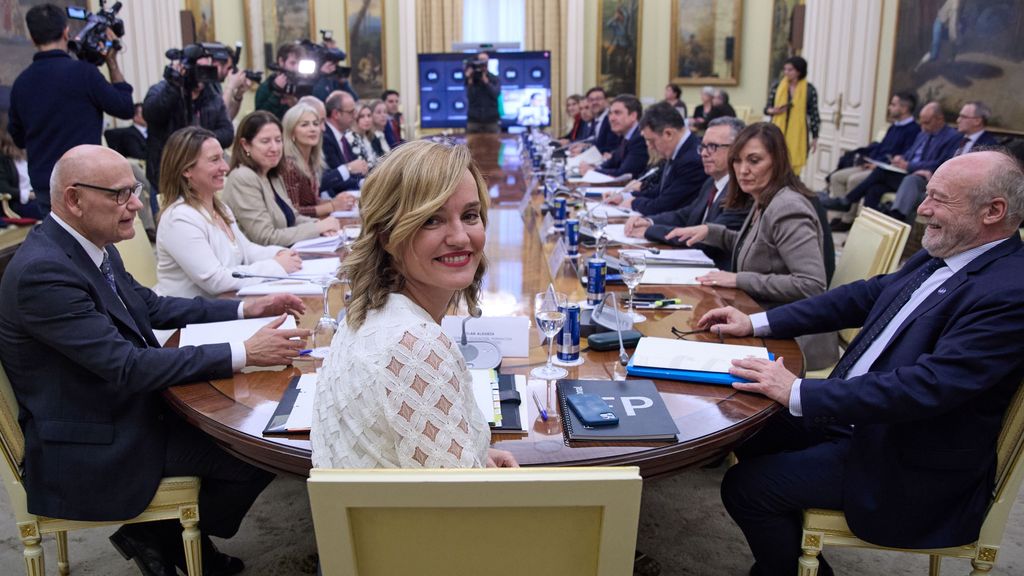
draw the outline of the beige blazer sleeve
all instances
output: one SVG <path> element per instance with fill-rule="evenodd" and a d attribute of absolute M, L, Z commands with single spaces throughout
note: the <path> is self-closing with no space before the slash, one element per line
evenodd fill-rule
<path fill-rule="evenodd" d="M 734 267 L 737 272 L 737 286 L 756 300 L 779 303 L 790 302 L 821 294 L 826 290 L 826 278 L 824 265 L 822 229 L 812 204 L 806 197 L 790 189 L 783 189 L 772 200 L 762 213 L 758 222 L 751 224 L 734 256 Z"/>
<path fill-rule="evenodd" d="M 296 226 L 288 227 L 284 216 L 274 199 L 274 192 L 268 179 L 259 176 L 252 170 L 244 166 L 240 166 L 229 172 L 221 198 L 231 209 L 240 229 L 250 241 L 263 245 L 273 245 L 290 246 L 298 241 L 319 236 L 316 219 L 300 215 L 295 209 Z M 274 185 L 280 192 L 285 203 L 292 206 L 285 192 L 284 184 L 279 178 L 275 178 Z"/>

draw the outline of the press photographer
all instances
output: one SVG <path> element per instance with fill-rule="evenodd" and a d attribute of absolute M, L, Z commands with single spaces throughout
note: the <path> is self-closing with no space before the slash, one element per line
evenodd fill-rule
<path fill-rule="evenodd" d="M 467 96 L 467 133 L 500 133 L 500 120 L 498 102 L 500 91 L 500 81 L 498 77 L 488 71 L 489 56 L 487 52 L 479 52 L 474 59 L 466 60 L 464 68 L 464 79 Z"/>
<path fill-rule="evenodd" d="M 213 61 L 218 71 L 218 82 L 211 85 L 224 101 L 229 119 L 234 120 L 238 113 L 245 94 L 254 83 L 259 84 L 262 80 L 262 72 L 239 69 L 237 65 L 241 58 L 242 42 L 237 42 L 233 52 L 220 44 L 211 43 L 202 44 L 209 50 L 213 47 L 219 47 L 223 50 L 213 49 Z"/>
<path fill-rule="evenodd" d="M 107 11 L 101 1 L 101 11 L 94 16 L 83 9 L 69 8 L 69 12 L 88 23 L 74 41 L 78 62 L 69 55 L 69 28 L 64 10 L 52 4 L 36 5 L 26 13 L 26 25 L 37 50 L 32 63 L 18 76 L 12 87 L 8 129 L 16 145 L 26 149 L 30 181 L 41 210 L 46 214 L 50 207 L 49 182 L 53 166 L 66 151 L 81 144 L 100 144 L 104 112 L 121 119 L 130 119 L 133 115 L 132 87 L 126 82 L 116 60 L 119 44 L 116 39 L 124 33 L 123 23 L 116 17 L 120 2 Z M 98 71 L 97 66 L 105 63 L 108 68 L 110 82 Z"/>
<path fill-rule="evenodd" d="M 223 100 L 213 86 L 219 81 L 217 67 L 213 65 L 214 52 L 227 49 L 220 44 L 212 45 L 191 44 L 182 50 L 172 49 L 165 54 L 172 62 L 164 69 L 164 79 L 149 89 L 143 103 L 143 114 L 149 129 L 148 142 L 147 177 L 153 186 L 150 198 L 153 211 L 157 212 L 157 186 L 161 156 L 167 139 L 175 131 L 188 125 L 197 125 L 212 131 L 223 147 L 227 148 L 233 141 L 234 130 Z"/>
<path fill-rule="evenodd" d="M 299 63 L 304 56 L 304 50 L 296 43 L 287 43 L 280 46 L 277 53 L 276 66 L 270 68 L 275 71 L 260 85 L 255 96 L 255 109 L 269 111 L 279 118 L 282 118 L 287 109 L 294 105 L 300 96 L 295 94 L 294 83 L 289 82 L 289 77 L 298 75 Z"/>
<path fill-rule="evenodd" d="M 357 102 L 359 98 L 349 80 L 351 73 L 351 67 L 342 65 L 341 62 L 345 60 L 346 56 L 343 50 L 338 49 L 331 30 L 325 30 L 321 29 L 322 45 L 318 46 L 308 42 L 303 43 L 308 57 L 318 62 L 319 77 L 314 84 L 312 95 L 325 102 L 328 96 L 335 90 L 341 90 L 349 93 Z"/>

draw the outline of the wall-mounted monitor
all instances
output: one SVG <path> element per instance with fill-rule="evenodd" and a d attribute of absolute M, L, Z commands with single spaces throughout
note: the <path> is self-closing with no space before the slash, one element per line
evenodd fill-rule
<path fill-rule="evenodd" d="M 546 126 L 550 124 L 551 67 L 549 51 L 532 51 L 528 52 L 499 52 L 492 54 L 488 64 L 489 71 L 501 78 L 501 92 L 499 98 L 499 110 L 502 126 Z M 467 121 L 467 106 L 464 73 L 464 63 L 466 59 L 475 57 L 473 53 L 435 53 L 418 55 L 420 99 L 421 128 L 464 128 Z"/>

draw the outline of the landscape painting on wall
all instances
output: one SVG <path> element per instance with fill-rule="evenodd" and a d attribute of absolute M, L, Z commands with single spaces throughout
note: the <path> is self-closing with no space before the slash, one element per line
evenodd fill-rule
<path fill-rule="evenodd" d="M 672 4 L 670 67 L 671 82 L 687 85 L 737 85 L 740 69 L 740 49 L 742 0 L 674 0 Z"/>
<path fill-rule="evenodd" d="M 1024 133 L 1024 100 L 1020 96 L 1024 91 L 1024 41 L 1024 0 L 917 0 L 900 2 L 895 43 L 891 92 L 910 91 L 916 94 L 920 103 L 935 100 L 941 104 L 947 120 L 953 121 L 962 105 L 968 100 L 981 100 L 991 107 L 993 114 L 989 124 L 998 130 Z"/>
<path fill-rule="evenodd" d="M 640 0 L 601 0 L 598 5 L 598 15 L 599 21 L 597 41 L 598 48 L 597 83 L 605 88 L 609 96 L 627 93 L 636 95 L 639 84 L 638 62 L 639 56 L 638 32 L 640 24 Z"/>
<path fill-rule="evenodd" d="M 379 98 L 385 87 L 385 47 L 383 0 L 346 0 L 346 13 L 348 48 L 347 63 L 353 68 L 350 80 L 354 90 L 363 98 Z"/>

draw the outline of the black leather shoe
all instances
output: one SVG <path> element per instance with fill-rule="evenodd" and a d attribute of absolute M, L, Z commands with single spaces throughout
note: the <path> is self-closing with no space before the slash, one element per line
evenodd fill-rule
<path fill-rule="evenodd" d="M 203 576 L 230 576 L 242 572 L 245 566 L 242 560 L 219 551 L 207 535 L 203 535 L 201 539 L 202 552 Z M 187 573 L 187 567 L 182 548 L 180 544 L 175 549 L 174 562 L 183 573 Z"/>
<path fill-rule="evenodd" d="M 177 576 L 177 571 L 173 563 L 164 556 L 161 546 L 157 538 L 141 525 L 124 525 L 108 538 L 119 553 L 127 560 L 134 560 L 140 571 L 145 576 Z"/>
<path fill-rule="evenodd" d="M 852 204 L 846 197 L 829 197 L 821 198 L 819 195 L 819 201 L 823 207 L 829 210 L 848 211 Z"/>
<path fill-rule="evenodd" d="M 852 223 L 840 220 L 839 222 L 834 223 L 830 223 L 830 227 L 832 232 L 845 232 L 849 231 L 852 227 Z"/>

